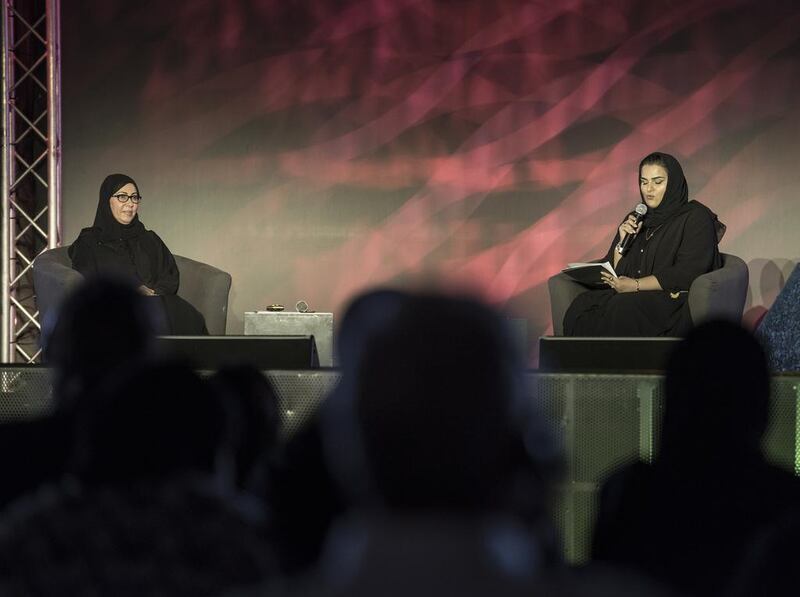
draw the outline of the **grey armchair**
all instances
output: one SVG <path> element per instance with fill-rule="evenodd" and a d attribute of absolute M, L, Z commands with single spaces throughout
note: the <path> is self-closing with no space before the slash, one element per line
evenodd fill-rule
<path fill-rule="evenodd" d="M 229 274 L 210 265 L 177 255 L 175 260 L 180 273 L 179 295 L 195 307 L 205 318 L 207 329 L 211 335 L 225 335 L 228 301 L 232 280 Z M 40 321 L 44 321 L 46 315 L 58 306 L 68 292 L 82 280 L 83 276 L 72 268 L 67 246 L 45 251 L 36 258 L 33 265 L 33 273 L 37 304 L 40 314 Z"/>
<path fill-rule="evenodd" d="M 722 253 L 722 268 L 700 276 L 690 286 L 688 301 L 692 321 L 696 324 L 712 319 L 726 319 L 741 322 L 749 281 L 749 273 L 746 263 L 741 259 L 733 255 Z M 563 273 L 559 273 L 548 280 L 554 336 L 563 336 L 563 320 L 566 312 L 573 300 L 588 289 Z"/>

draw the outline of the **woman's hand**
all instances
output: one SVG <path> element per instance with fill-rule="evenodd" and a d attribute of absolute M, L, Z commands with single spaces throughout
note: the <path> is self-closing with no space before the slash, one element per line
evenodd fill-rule
<path fill-rule="evenodd" d="M 155 296 L 156 292 L 148 287 L 144 285 L 141 285 L 138 289 L 140 293 L 146 296 Z"/>
<path fill-rule="evenodd" d="M 637 226 L 636 217 L 633 215 L 629 215 L 627 219 L 621 224 L 618 230 L 619 234 L 619 242 L 621 243 L 624 238 L 630 234 L 637 234 L 641 228 L 643 223 L 640 221 Z"/>
<path fill-rule="evenodd" d="M 636 279 L 623 276 L 616 278 L 607 272 L 600 272 L 604 283 L 615 290 L 619 293 L 634 292 L 639 291 L 639 284 Z"/>

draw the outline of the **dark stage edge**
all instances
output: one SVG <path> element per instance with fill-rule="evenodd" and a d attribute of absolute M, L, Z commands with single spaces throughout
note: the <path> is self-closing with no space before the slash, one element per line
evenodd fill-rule
<path fill-rule="evenodd" d="M 539 338 L 539 370 L 545 372 L 562 373 L 566 372 L 577 373 L 641 373 L 648 372 L 657 373 L 664 370 L 671 354 L 681 341 L 680 338 L 666 337 L 638 338 L 545 336 Z"/>
<path fill-rule="evenodd" d="M 566 459 L 566 478 L 560 489 L 556 517 L 562 533 L 565 556 L 571 563 L 586 562 L 599 485 L 607 474 L 619 466 L 637 459 L 650 460 L 654 455 L 659 433 L 664 397 L 663 376 L 650 374 L 544 373 L 531 372 L 526 376 L 531 400 L 537 400 L 546 414 L 551 417 L 564 443 Z M 781 375 L 773 377 L 769 427 L 764 442 L 765 453 L 772 462 L 796 474 L 800 473 L 800 419 L 797 414 L 800 401 L 800 375 Z M 284 418 L 283 435 L 288 438 L 308 420 L 340 378 L 339 371 L 327 369 L 311 371 L 266 371 L 265 375 L 274 384 Z M 47 414 L 52 408 L 49 369 L 35 366 L 1 366 L 0 371 L 0 422 L 26 420 Z"/>

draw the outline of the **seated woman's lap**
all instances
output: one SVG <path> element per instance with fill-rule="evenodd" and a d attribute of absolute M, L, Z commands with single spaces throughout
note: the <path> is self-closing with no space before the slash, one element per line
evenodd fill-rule
<path fill-rule="evenodd" d="M 203 315 L 191 304 L 177 295 L 160 295 L 158 296 L 150 297 L 157 310 L 161 326 L 165 335 L 209 335 Z"/>
<path fill-rule="evenodd" d="M 661 291 L 630 293 L 619 293 L 610 289 L 589 291 L 578 296 L 568 309 L 564 322 L 565 335 L 574 336 L 619 336 L 646 337 L 669 335 L 678 314 L 685 304 L 685 295 L 673 300 L 668 293 Z"/>

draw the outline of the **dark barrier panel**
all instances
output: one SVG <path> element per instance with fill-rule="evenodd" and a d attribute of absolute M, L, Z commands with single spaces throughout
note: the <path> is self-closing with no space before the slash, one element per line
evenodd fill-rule
<path fill-rule="evenodd" d="M 662 372 L 666 367 L 669 356 L 680 342 L 680 338 L 633 338 L 563 337 L 550 336 L 539 338 L 539 370 L 556 373 L 612 373 L 621 374 Z"/>
<path fill-rule="evenodd" d="M 164 355 L 185 360 L 198 369 L 207 370 L 214 370 L 227 365 L 246 363 L 262 370 L 273 369 L 317 369 L 319 365 L 314 337 L 309 335 L 249 336 L 225 335 L 221 336 L 162 336 L 157 339 L 157 347 Z"/>

